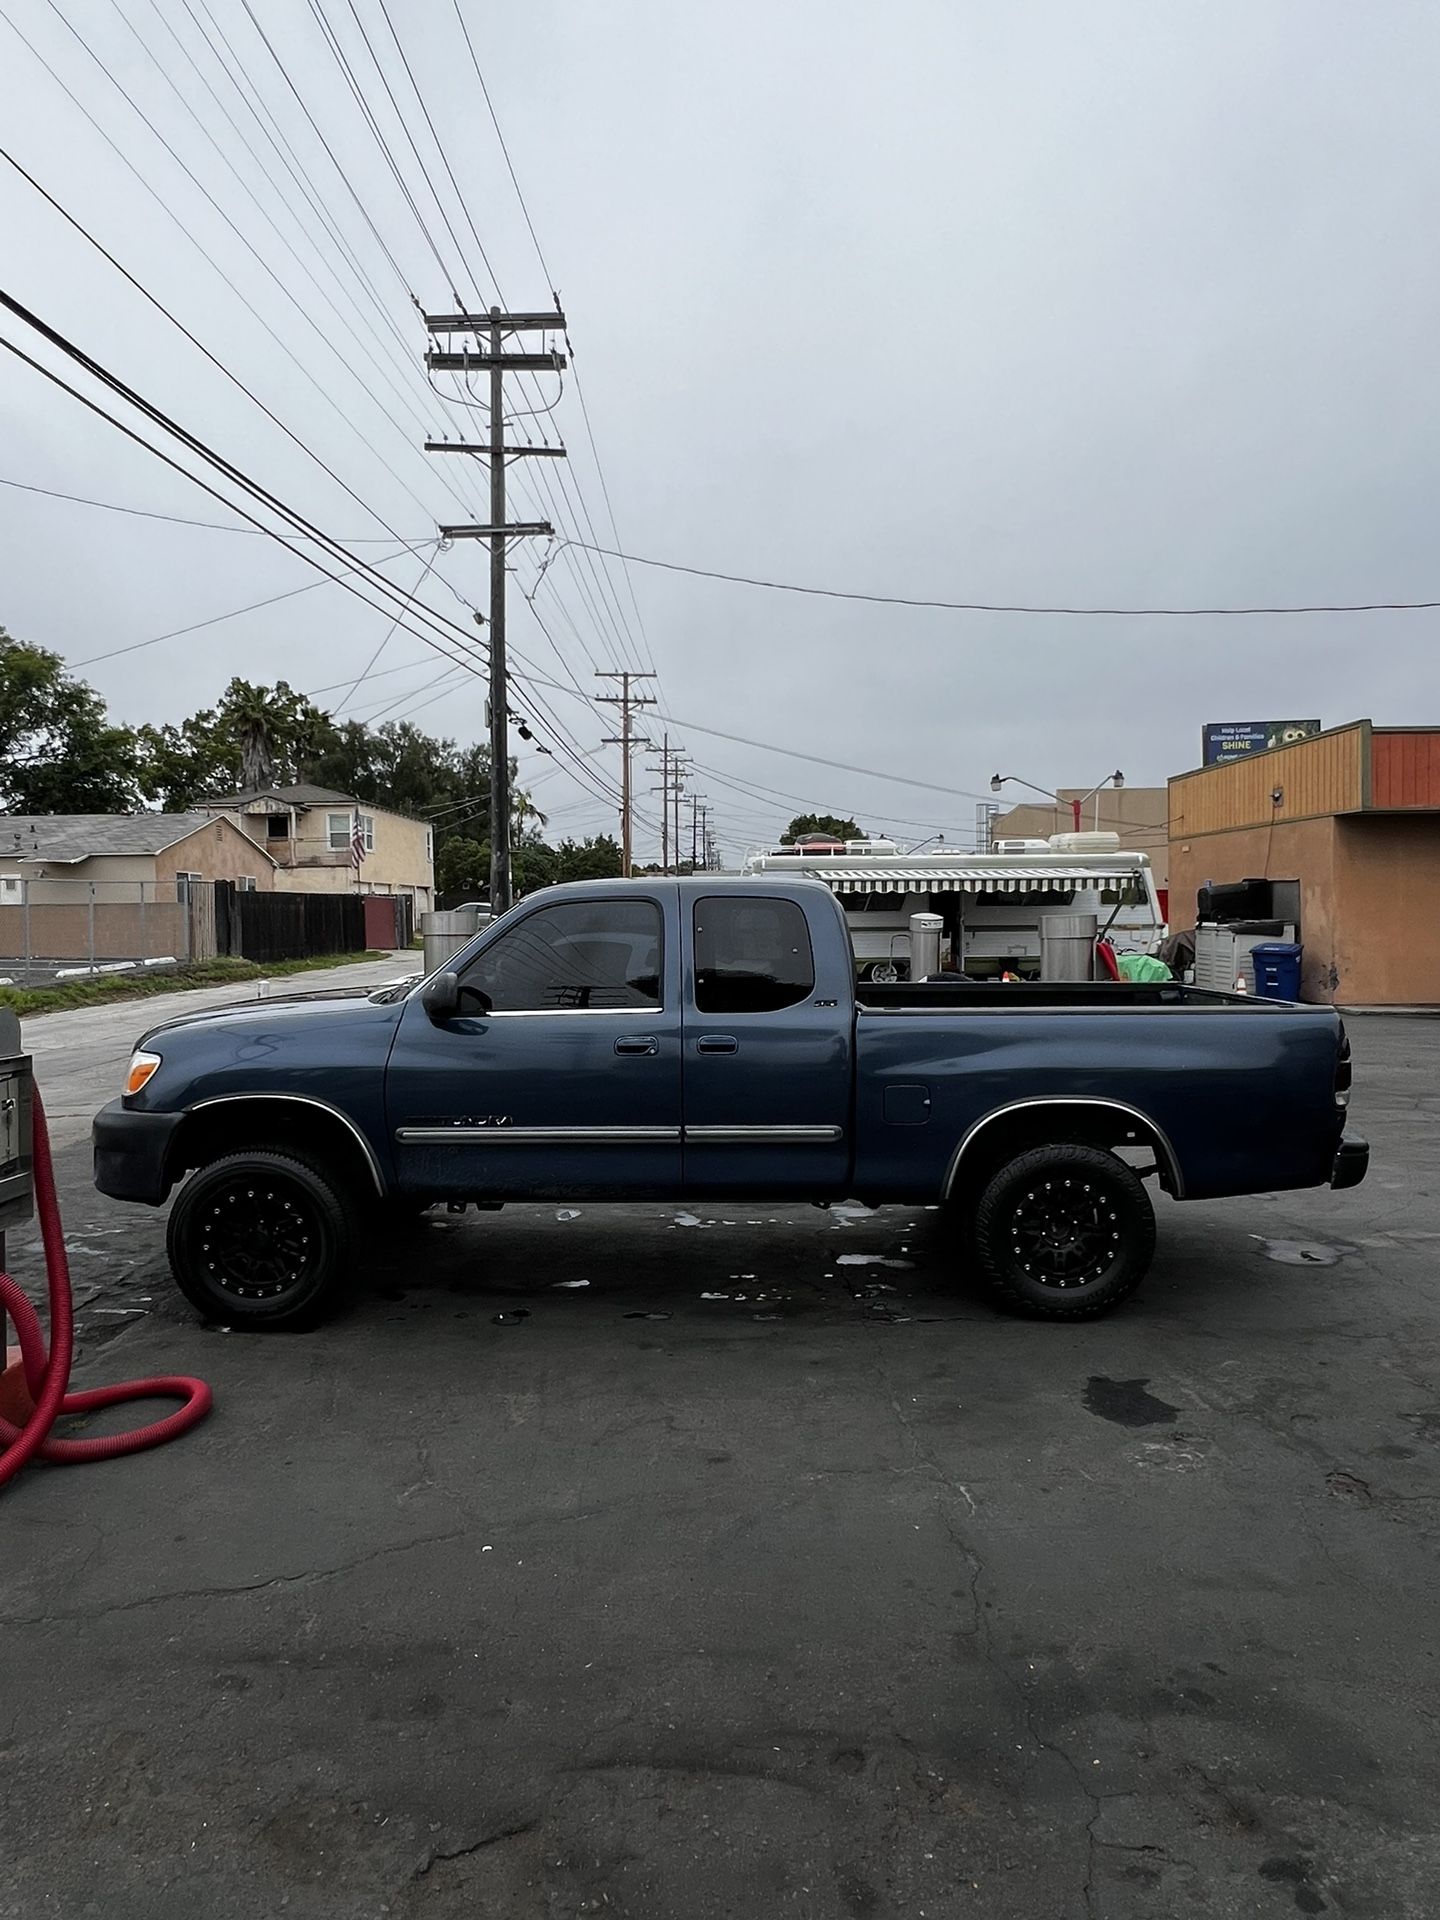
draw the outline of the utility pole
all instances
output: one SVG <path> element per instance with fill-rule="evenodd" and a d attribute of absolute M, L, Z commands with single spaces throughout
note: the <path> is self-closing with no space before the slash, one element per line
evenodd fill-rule
<path fill-rule="evenodd" d="M 670 834 L 672 770 L 677 764 L 678 756 L 672 756 L 667 731 L 662 736 L 662 764 L 660 768 L 648 767 L 647 771 L 661 773 L 661 787 L 649 789 L 653 793 L 657 792 L 661 795 L 662 843 L 662 872 L 668 876 L 670 869 Z M 676 848 L 676 864 L 678 868 L 678 842 Z"/>
<path fill-rule="evenodd" d="M 701 834 L 702 820 L 708 812 L 704 796 L 691 794 L 691 872 L 700 870 L 702 839 Z"/>
<path fill-rule="evenodd" d="M 681 810 L 685 779 L 690 770 L 687 756 L 677 750 L 672 756 L 672 782 L 673 826 L 672 843 L 674 851 L 674 865 L 678 875 L 682 864 L 681 847 Z"/>
<path fill-rule="evenodd" d="M 431 348 L 424 357 L 430 371 L 470 373 L 489 370 L 489 438 L 483 443 L 426 441 L 426 452 L 469 454 L 489 459 L 490 523 L 439 528 L 441 539 L 478 538 L 490 541 L 489 721 L 491 773 L 490 806 L 490 903 L 493 914 L 504 912 L 512 902 L 511 853 L 511 803 L 508 731 L 509 712 L 505 606 L 506 541 L 527 536 L 553 536 L 550 522 L 506 523 L 506 461 L 516 457 L 566 458 L 565 448 L 504 443 L 504 377 L 507 372 L 562 371 L 568 362 L 564 354 L 550 349 L 536 353 L 505 351 L 507 335 L 565 329 L 565 316 L 558 308 L 550 313 L 510 313 L 493 306 L 487 314 L 426 314 L 425 323 L 432 335 L 472 335 L 485 346 L 456 352 Z"/>
<path fill-rule="evenodd" d="M 595 696 L 602 703 L 618 706 L 621 713 L 621 733 L 617 736 L 607 736 L 603 743 L 619 745 L 622 751 L 622 875 L 630 878 L 632 871 L 632 753 L 636 743 L 651 746 L 653 742 L 637 742 L 632 729 L 632 715 L 636 709 L 656 705 L 655 698 L 632 693 L 632 683 L 656 678 L 653 673 L 612 670 L 596 673 L 597 678 L 619 680 L 622 691 L 617 695 Z"/>

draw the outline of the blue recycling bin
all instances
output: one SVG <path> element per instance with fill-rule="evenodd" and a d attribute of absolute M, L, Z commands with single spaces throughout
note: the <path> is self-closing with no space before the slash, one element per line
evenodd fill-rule
<path fill-rule="evenodd" d="M 1287 942 L 1260 943 L 1251 949 L 1257 994 L 1275 1000 L 1298 1001 L 1300 997 L 1302 945 Z"/>

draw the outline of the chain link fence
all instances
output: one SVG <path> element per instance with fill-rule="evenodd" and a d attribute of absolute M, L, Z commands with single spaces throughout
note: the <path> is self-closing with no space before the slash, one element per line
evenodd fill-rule
<path fill-rule="evenodd" d="M 181 877 L 168 882 L 0 877 L 0 979 L 13 984 L 131 968 L 183 965 L 216 957 L 215 883 Z"/>

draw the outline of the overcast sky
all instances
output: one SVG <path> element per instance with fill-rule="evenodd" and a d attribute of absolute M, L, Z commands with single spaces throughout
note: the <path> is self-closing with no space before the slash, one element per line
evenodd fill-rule
<path fill-rule="evenodd" d="M 727 571 L 874 593 L 1002 602 L 1143 605 L 1440 598 L 1437 544 L 1440 14 L 1432 4 L 914 0 L 750 0 L 713 8 L 617 0 L 504 8 L 460 0 L 540 243 L 560 291 L 621 538 L 630 552 Z M 0 166 L 6 289 L 305 514 L 373 559 L 477 513 L 480 477 L 418 449 L 467 417 L 427 392 L 411 292 L 435 310 L 485 277 L 472 233 L 435 153 L 377 0 L 353 0 L 459 239 L 449 237 L 344 0 L 313 0 L 328 16 L 435 239 L 442 273 L 304 0 L 252 0 L 284 74 L 237 0 L 4 0 L 75 102 L 0 21 L 3 145 L 297 435 L 292 443 L 9 168 Z M 855 813 L 868 828 L 968 840 L 992 771 L 1087 787 L 1118 764 L 1137 785 L 1195 765 L 1204 720 L 1440 721 L 1432 612 L 1188 621 L 961 614 L 798 598 L 636 567 L 607 584 L 573 548 L 552 559 L 536 601 L 569 672 L 513 591 L 511 638 L 538 676 L 564 684 L 645 657 L 733 856 L 770 837 L 792 812 L 724 782 Z M 0 623 L 76 663 L 317 578 L 271 540 L 112 514 L 2 487 Z M 180 720 L 238 673 L 342 697 L 389 624 L 332 584 L 83 670 L 126 722 Z M 449 0 L 390 0 L 390 13 L 507 304 L 543 308 L 549 294 Z M 0 356 L 0 479 L 210 521 L 233 516 L 7 355 Z M 467 739 L 483 730 L 481 682 L 435 683 L 444 663 L 400 633 L 345 711 L 393 713 Z M 516 473 L 512 513 L 610 533 L 572 382 L 552 418 L 575 455 L 567 493 L 548 462 Z M 198 29 L 213 19 L 366 279 L 368 293 L 276 157 Z M 614 815 L 561 768 L 524 754 L 557 832 L 611 830 Z M 475 631 L 455 592 L 485 604 L 486 549 L 466 542 L 437 557 L 421 597 Z M 587 750 L 612 728 L 572 692 L 541 691 Z M 57 368 L 65 363 L 7 314 L 0 332 Z M 174 35 L 284 189 L 249 156 Z M 778 745 L 898 778 L 832 770 L 769 750 Z M 426 554 L 388 566 L 411 587 Z M 286 76 L 349 178 L 342 183 Z M 517 559 L 529 587 L 544 547 Z M 617 753 L 587 756 L 613 783 Z"/>

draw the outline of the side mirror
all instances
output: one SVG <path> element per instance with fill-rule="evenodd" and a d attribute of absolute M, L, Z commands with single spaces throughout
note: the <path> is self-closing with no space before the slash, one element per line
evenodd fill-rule
<path fill-rule="evenodd" d="M 460 993 L 459 976 L 455 971 L 445 970 L 432 977 L 422 989 L 421 1000 L 427 1015 L 434 1023 L 454 1016 L 458 1010 Z"/>

